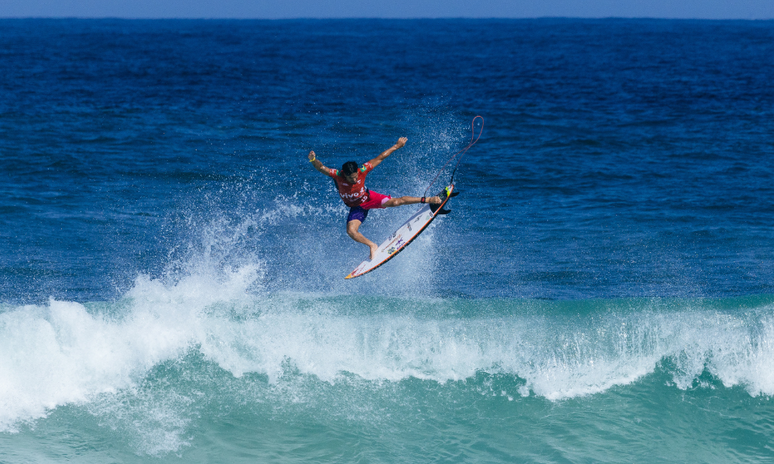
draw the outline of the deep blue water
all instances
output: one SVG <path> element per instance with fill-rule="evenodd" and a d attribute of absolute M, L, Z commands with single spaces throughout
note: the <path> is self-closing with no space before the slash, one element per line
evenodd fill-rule
<path fill-rule="evenodd" d="M 32 20 L 0 20 L 0 462 L 769 462 L 774 454 L 774 259 L 774 22 L 635 20 L 388 20 L 216 21 Z M 454 179 L 462 194 L 451 201 L 451 210 L 399 256 L 369 275 L 348 282 L 343 279 L 368 253 L 345 235 L 346 209 L 327 180 L 305 158 L 312 148 L 326 166 L 372 159 L 404 135 L 409 141 L 368 176 L 368 187 L 384 194 L 420 196 L 446 160 L 469 142 L 474 115 L 485 117 L 483 137 L 465 156 Z M 373 212 L 360 230 L 378 244 L 415 209 L 411 206 Z"/>

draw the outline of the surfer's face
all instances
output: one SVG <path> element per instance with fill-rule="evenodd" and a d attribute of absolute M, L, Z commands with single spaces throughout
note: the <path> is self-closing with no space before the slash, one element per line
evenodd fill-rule
<path fill-rule="evenodd" d="M 347 181 L 352 184 L 353 184 L 357 183 L 358 175 L 358 173 L 356 172 L 349 175 L 344 176 Z"/>

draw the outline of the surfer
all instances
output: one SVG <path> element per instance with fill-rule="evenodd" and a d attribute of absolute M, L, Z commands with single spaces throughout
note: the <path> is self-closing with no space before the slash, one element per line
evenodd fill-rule
<path fill-rule="evenodd" d="M 375 158 L 359 166 L 355 161 L 348 161 L 338 170 L 326 167 L 317 159 L 314 151 L 310 151 L 308 159 L 319 172 L 333 178 L 341 198 L 350 209 L 347 219 L 347 233 L 354 241 L 367 245 L 370 249 L 370 259 L 373 259 L 379 247 L 359 232 L 359 227 L 365 220 L 370 209 L 379 209 L 421 203 L 438 204 L 442 203 L 441 197 L 437 196 L 427 198 L 406 196 L 394 199 L 390 196 L 377 193 L 365 187 L 365 179 L 368 174 L 385 159 L 394 152 L 404 146 L 407 141 L 407 137 L 401 137 L 398 142 Z"/>

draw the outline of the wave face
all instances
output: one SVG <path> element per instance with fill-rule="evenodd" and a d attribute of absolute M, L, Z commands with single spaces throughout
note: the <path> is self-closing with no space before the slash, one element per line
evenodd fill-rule
<path fill-rule="evenodd" d="M 774 392 L 774 296 L 718 300 L 696 299 L 641 299 L 564 302 L 500 299 L 441 299 L 275 294 L 259 297 L 247 291 L 260 272 L 246 267 L 214 279 L 210 276 L 191 276 L 171 285 L 145 277 L 138 278 L 130 293 L 115 303 L 84 304 L 53 300 L 47 304 L 4 308 L 0 316 L 0 352 L 14 354 L 0 362 L 0 428 L 5 446 L 25 436 L 51 432 L 64 424 L 83 433 L 95 426 L 102 440 L 116 440 L 126 452 L 169 459 L 193 446 L 200 450 L 202 436 L 221 436 L 233 425 L 245 433 L 259 425 L 263 453 L 281 453 L 282 443 L 270 443 L 277 429 L 265 434 L 263 427 L 292 429 L 318 447 L 315 426 L 348 434 L 387 434 L 383 438 L 369 437 L 393 459 L 410 458 L 394 449 L 405 433 L 428 439 L 426 452 L 484 459 L 496 450 L 479 450 L 473 445 L 493 430 L 509 438 L 498 452 L 525 457 L 518 450 L 523 442 L 537 438 L 544 447 L 551 447 L 550 433 L 525 430 L 544 415 L 560 415 L 550 421 L 551 428 L 589 428 L 586 451 L 601 450 L 622 437 L 602 436 L 602 431 L 628 421 L 641 428 L 670 423 L 673 408 L 687 410 L 678 423 L 668 424 L 679 436 L 663 444 L 674 447 L 701 428 L 719 436 L 741 427 L 748 438 L 727 449 L 727 441 L 710 452 L 730 457 L 733 450 L 754 448 L 763 433 L 759 422 L 774 418 L 769 399 Z M 714 417 L 709 423 L 702 407 L 711 401 L 716 414 L 746 405 L 755 405 L 732 426 Z M 369 459 L 369 446 L 360 448 L 356 456 L 341 443 L 326 445 L 318 451 L 340 459 Z M 439 443 L 438 429 L 451 431 L 449 449 Z M 612 403 L 609 409 L 588 417 L 588 410 Z M 647 441 L 633 440 L 628 447 L 648 447 Z"/>

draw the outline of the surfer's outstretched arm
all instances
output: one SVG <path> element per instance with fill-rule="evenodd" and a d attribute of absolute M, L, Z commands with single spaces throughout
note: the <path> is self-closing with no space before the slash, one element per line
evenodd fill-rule
<path fill-rule="evenodd" d="M 310 151 L 308 158 L 316 170 L 317 170 L 323 174 L 329 175 L 330 169 L 322 164 L 322 162 L 316 159 L 316 155 L 314 151 Z"/>
<path fill-rule="evenodd" d="M 401 137 L 396 144 L 391 147 L 383 152 L 378 156 L 370 161 L 370 163 L 374 168 L 395 151 L 403 147 L 407 141 L 407 137 Z"/>

